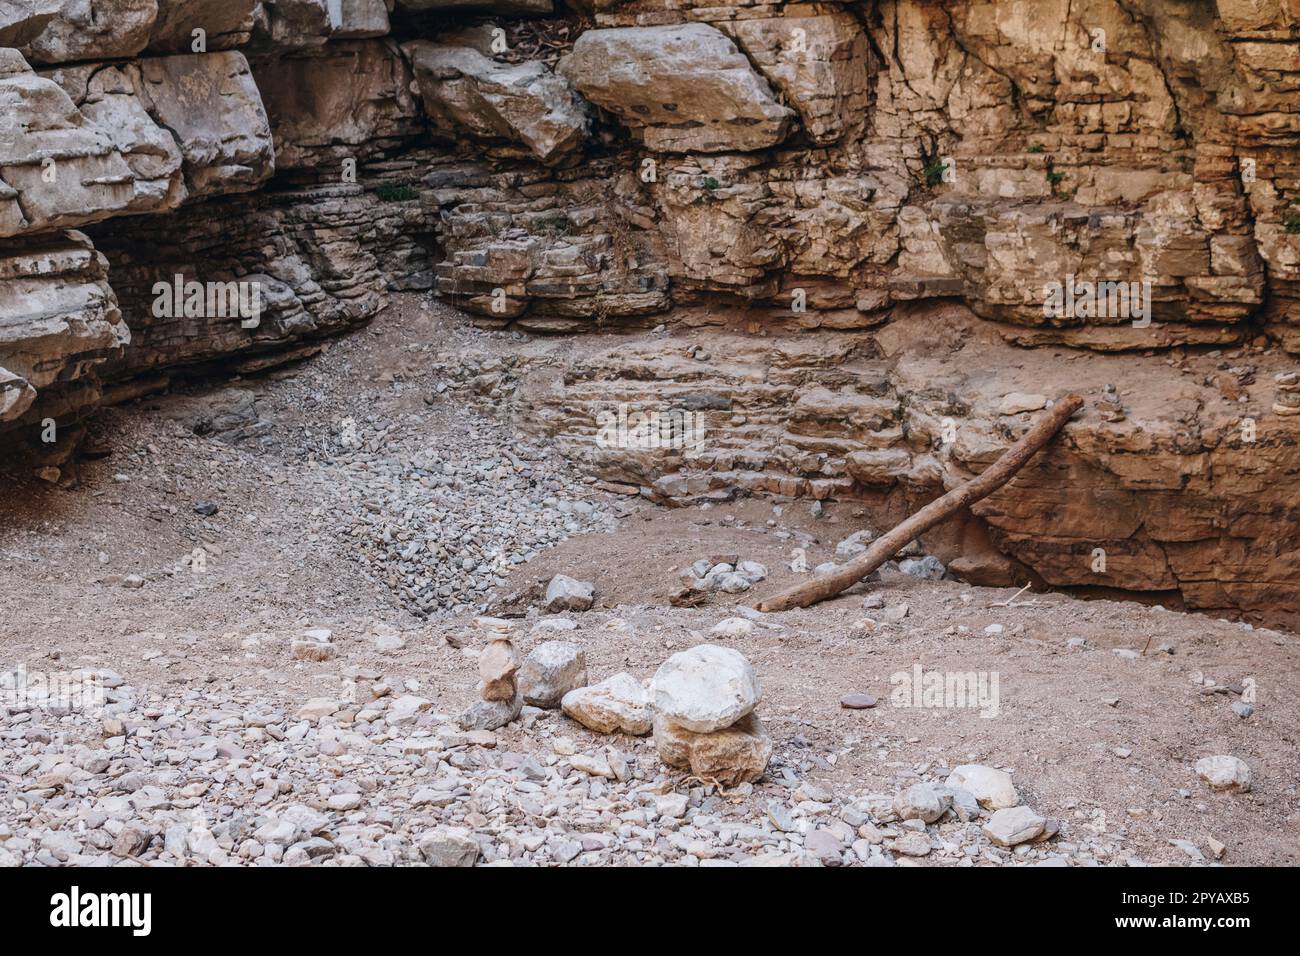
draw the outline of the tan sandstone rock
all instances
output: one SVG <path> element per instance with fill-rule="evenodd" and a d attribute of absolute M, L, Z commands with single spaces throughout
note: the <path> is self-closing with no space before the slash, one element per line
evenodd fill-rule
<path fill-rule="evenodd" d="M 794 113 L 776 101 L 769 86 L 725 35 L 707 24 L 695 23 L 679 26 L 623 28 L 587 31 L 580 36 L 571 53 L 559 62 L 557 72 L 568 79 L 581 94 L 641 132 L 648 149 L 676 152 L 714 152 L 761 149 L 775 145 L 787 136 Z"/>

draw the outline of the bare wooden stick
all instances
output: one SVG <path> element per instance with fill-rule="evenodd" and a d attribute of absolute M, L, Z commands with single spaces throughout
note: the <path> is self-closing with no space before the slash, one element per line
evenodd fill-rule
<path fill-rule="evenodd" d="M 836 595 L 869 575 L 910 541 L 963 508 L 984 498 L 1008 482 L 1064 425 L 1084 402 L 1078 394 L 1069 394 L 1056 402 L 1052 409 L 1038 419 L 1024 435 L 981 474 L 930 503 L 871 544 L 865 553 L 832 572 L 820 576 L 761 601 L 756 607 L 763 612 L 783 611 L 795 607 L 805 607 Z"/>

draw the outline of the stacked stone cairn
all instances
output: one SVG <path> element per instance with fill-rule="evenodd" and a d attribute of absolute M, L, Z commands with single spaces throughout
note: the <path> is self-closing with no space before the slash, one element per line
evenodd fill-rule
<path fill-rule="evenodd" d="M 486 642 L 479 655 L 478 664 L 480 681 L 478 691 L 481 698 L 460 715 L 458 722 L 463 730 L 497 730 L 519 717 L 523 707 L 523 695 L 516 676 L 521 666 L 519 655 L 510 637 L 510 622 L 498 618 L 480 617 L 475 623 L 485 634 Z"/>
<path fill-rule="evenodd" d="M 1278 373 L 1275 377 L 1275 395 L 1272 409 L 1274 413 L 1285 416 L 1300 415 L 1300 375 L 1293 371 Z"/>
<path fill-rule="evenodd" d="M 1125 420 L 1126 414 L 1118 390 L 1114 384 L 1106 384 L 1101 396 L 1096 402 L 1096 406 L 1105 420 L 1109 422 L 1119 422 Z"/>
<path fill-rule="evenodd" d="M 689 771 L 700 780 L 728 787 L 756 781 L 763 775 L 772 753 L 772 744 L 754 710 L 761 699 L 760 685 L 750 663 L 737 651 L 717 645 L 703 644 L 673 655 L 657 671 L 652 682 L 654 705 L 653 730 L 655 746 L 664 764 Z"/>

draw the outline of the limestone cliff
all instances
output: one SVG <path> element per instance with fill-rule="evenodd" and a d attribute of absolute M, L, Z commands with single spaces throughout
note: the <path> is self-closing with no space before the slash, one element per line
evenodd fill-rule
<path fill-rule="evenodd" d="M 184 366 L 263 367 L 368 319 L 394 290 L 431 290 L 489 324 L 556 333 L 650 328 L 714 330 L 711 362 L 614 349 L 601 367 L 574 367 L 518 416 L 561 435 L 601 473 L 660 497 L 754 491 L 864 499 L 899 488 L 915 503 L 981 466 L 1025 424 L 1023 413 L 1000 414 L 998 389 L 1053 393 L 1068 384 L 1096 393 L 1117 374 L 1128 417 L 1089 412 L 1058 450 L 970 519 L 984 537 L 1047 581 L 1177 593 L 1194 607 L 1300 612 L 1294 493 L 1299 427 L 1268 386 L 1300 340 L 1300 0 L 868 0 L 820 3 L 570 0 L 0 0 L 0 424 L 6 444 L 37 444 L 49 418 L 70 429 L 101 401 L 159 386 Z M 624 400 L 655 407 L 700 393 L 717 442 L 705 458 L 599 454 L 590 449 L 596 403 Z M 160 308 L 157 289 L 175 280 L 257 287 L 256 320 L 225 310 Z M 1116 556 L 1101 580 L 1082 558 L 1099 547 Z M 1126 357 L 1128 365 L 1097 365 L 1098 353 Z M 1218 365 L 1189 385 L 1192 364 Z"/>

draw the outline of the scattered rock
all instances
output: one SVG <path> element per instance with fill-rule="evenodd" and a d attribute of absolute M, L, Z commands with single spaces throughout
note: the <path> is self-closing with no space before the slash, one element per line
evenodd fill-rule
<path fill-rule="evenodd" d="M 595 589 L 593 584 L 579 581 L 566 575 L 560 574 L 552 578 L 547 589 L 543 606 L 544 610 L 549 613 L 557 613 L 565 611 L 581 612 L 590 609 L 594 602 Z"/>
<path fill-rule="evenodd" d="M 532 706 L 550 709 L 559 707 L 564 696 L 571 691 L 586 686 L 588 678 L 584 652 L 578 645 L 565 641 L 546 641 L 537 645 L 527 656 L 518 676 L 525 703 Z"/>
<path fill-rule="evenodd" d="M 1247 792 L 1251 789 L 1251 773 L 1247 764 L 1235 756 L 1225 755 L 1217 755 L 1199 759 L 1194 767 L 1197 773 L 1214 791 Z"/>
<path fill-rule="evenodd" d="M 998 846 L 1009 847 L 1036 839 L 1043 831 L 1046 820 L 1025 805 L 996 810 L 983 827 L 983 832 Z"/>
<path fill-rule="evenodd" d="M 849 709 L 868 709 L 876 706 L 878 702 L 876 698 L 870 695 L 861 693 L 851 693 L 842 697 L 840 702 L 842 708 Z"/>
<path fill-rule="evenodd" d="M 592 730 L 604 734 L 620 733 L 639 736 L 651 733 L 654 713 L 650 691 L 628 673 L 618 673 L 597 684 L 572 690 L 562 696 L 561 706 L 565 714 Z"/>
<path fill-rule="evenodd" d="M 902 821 L 918 819 L 928 824 L 936 822 L 948 809 L 951 804 L 951 797 L 942 795 L 927 783 L 918 783 L 899 793 L 894 800 L 893 809 Z"/>
<path fill-rule="evenodd" d="M 1047 399 L 1045 395 L 1014 392 L 1004 396 L 998 407 L 998 415 L 1010 415 L 1041 410 L 1047 405 Z"/>
<path fill-rule="evenodd" d="M 474 865 L 481 852 L 479 845 L 466 831 L 458 829 L 439 829 L 419 840 L 418 847 L 421 855 L 428 864 L 439 867 L 470 867 Z"/>

